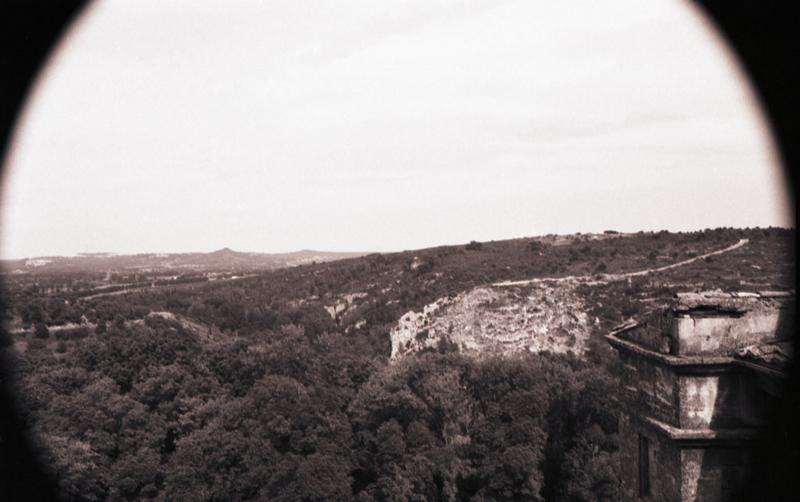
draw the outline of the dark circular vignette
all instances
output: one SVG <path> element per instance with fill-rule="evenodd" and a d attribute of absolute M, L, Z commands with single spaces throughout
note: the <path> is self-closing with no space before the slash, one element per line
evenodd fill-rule
<path fill-rule="evenodd" d="M 694 4 L 711 19 L 738 57 L 739 62 L 750 78 L 771 127 L 771 132 L 780 155 L 795 221 L 797 217 L 796 191 L 797 169 L 800 164 L 800 130 L 799 122 L 800 66 L 797 34 L 800 22 L 789 14 L 789 3 L 778 0 L 745 0 L 738 2 L 727 0 L 692 0 Z M 88 0 L 9 0 L 0 5 L 0 143 L 0 176 L 9 150 L 14 127 L 38 73 L 46 62 L 48 55 L 69 26 L 87 5 Z M 800 421 L 800 377 L 796 361 L 787 384 L 787 394 L 779 409 L 773 410 L 773 425 L 768 439 L 758 453 L 760 469 L 755 474 L 748 493 L 741 493 L 742 499 L 761 500 L 796 500 L 796 473 L 800 471 L 800 437 L 797 425 Z M 22 422 L 14 407 L 14 392 L 9 378 L 14 374 L 6 361 L 0 359 L 0 500 L 53 500 L 58 499 L 53 481 L 45 476 L 37 463 L 27 438 L 20 434 Z M 4 289 L 0 283 L 0 309 L 5 309 Z M 8 335 L 0 328 L 0 342 Z"/>
<path fill-rule="evenodd" d="M 11 0 L 0 3 L 0 93 L 0 176 L 2 176 L 12 137 L 16 119 L 21 116 L 25 100 L 35 81 L 36 76 L 45 63 L 50 52 L 70 24 L 87 4 L 87 0 Z M 55 481 L 46 476 L 38 464 L 29 438 L 20 432 L 24 424 L 15 407 L 15 392 L 13 388 L 13 370 L 2 353 L 0 357 L 0 500 L 13 501 L 46 501 L 58 499 Z M 0 308 L 5 314 L 6 306 L 5 285 L 0 283 Z M 0 325 L 0 345 L 4 344 L 8 336 L 4 327 Z"/>
<path fill-rule="evenodd" d="M 798 43 L 798 17 L 790 15 L 788 5 L 777 0 L 746 0 L 739 2 L 720 0 L 693 0 L 714 23 L 738 57 L 738 61 L 748 75 L 768 120 L 784 171 L 784 176 L 795 226 L 797 221 L 797 170 L 800 165 L 800 128 L 798 124 L 800 69 Z M 800 430 L 800 368 L 796 349 L 800 340 L 795 329 L 795 355 L 786 385 L 784 399 L 771 413 L 771 425 L 768 435 L 756 451 L 756 468 L 739 500 L 767 500 L 784 501 L 797 500 L 800 483 L 796 478 L 800 468 Z"/>

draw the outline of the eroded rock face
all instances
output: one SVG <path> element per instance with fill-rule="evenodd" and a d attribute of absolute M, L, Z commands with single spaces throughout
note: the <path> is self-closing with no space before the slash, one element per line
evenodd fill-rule
<path fill-rule="evenodd" d="M 411 311 L 405 314 L 391 332 L 392 360 L 425 348 L 434 348 L 443 343 L 455 344 L 461 352 L 485 355 L 506 355 L 522 351 L 539 352 L 544 351 L 583 354 L 590 331 L 590 324 L 583 301 L 575 291 L 575 284 L 569 283 L 549 284 L 545 282 L 515 287 L 484 286 L 475 288 L 452 298 L 442 298 L 424 307 L 422 312 Z"/>
<path fill-rule="evenodd" d="M 333 320 L 337 320 L 344 314 L 354 305 L 355 305 L 357 300 L 361 299 L 367 296 L 367 293 L 357 292 L 358 293 L 353 293 L 341 295 L 337 298 L 341 300 L 331 306 L 323 306 Z"/>

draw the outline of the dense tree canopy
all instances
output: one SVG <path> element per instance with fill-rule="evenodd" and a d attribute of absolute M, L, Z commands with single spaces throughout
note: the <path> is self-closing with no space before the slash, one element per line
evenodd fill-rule
<path fill-rule="evenodd" d="M 536 355 L 482 361 L 451 353 L 428 352 L 389 366 L 372 356 L 353 353 L 348 337 L 337 334 L 310 335 L 290 324 L 276 333 L 203 341 L 177 323 L 161 319 L 70 340 L 67 355 L 56 354 L 46 345 L 30 345 L 20 365 L 19 383 L 27 414 L 40 441 L 44 463 L 51 467 L 67 500 L 150 498 L 193 500 L 267 499 L 282 500 L 455 500 L 540 499 L 563 499 L 614 500 L 616 484 L 612 464 L 616 450 L 616 422 L 606 397 L 615 390 L 608 374 L 572 357 Z"/>

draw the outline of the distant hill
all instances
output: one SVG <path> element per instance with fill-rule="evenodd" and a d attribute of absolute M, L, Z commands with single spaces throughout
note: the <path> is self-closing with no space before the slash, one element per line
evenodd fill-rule
<path fill-rule="evenodd" d="M 227 247 L 210 253 L 151 253 L 130 255 L 107 253 L 83 253 L 76 256 L 48 256 L 11 260 L 0 260 L 0 266 L 5 273 L 29 273 L 44 274 L 70 272 L 143 271 L 145 272 L 174 271 L 247 271 L 270 270 L 306 264 L 328 262 L 341 259 L 362 256 L 367 253 L 349 252 L 332 252 L 307 250 L 285 253 L 252 253 L 235 251 Z"/>

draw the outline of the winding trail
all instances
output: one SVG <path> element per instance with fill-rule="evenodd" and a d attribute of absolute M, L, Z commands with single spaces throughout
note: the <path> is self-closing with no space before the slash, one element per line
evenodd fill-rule
<path fill-rule="evenodd" d="M 708 257 L 729 252 L 745 245 L 749 242 L 749 239 L 740 239 L 737 243 L 722 249 L 701 255 L 682 261 L 668 265 L 633 272 L 614 274 L 600 274 L 601 279 L 598 281 L 595 275 L 569 276 L 545 278 L 535 278 L 526 280 L 510 281 L 504 281 L 491 284 L 492 286 L 499 287 L 519 286 L 544 282 L 561 282 L 588 281 L 594 279 L 594 282 L 599 282 L 603 283 L 625 279 L 631 277 L 641 276 L 656 272 L 677 268 Z"/>

